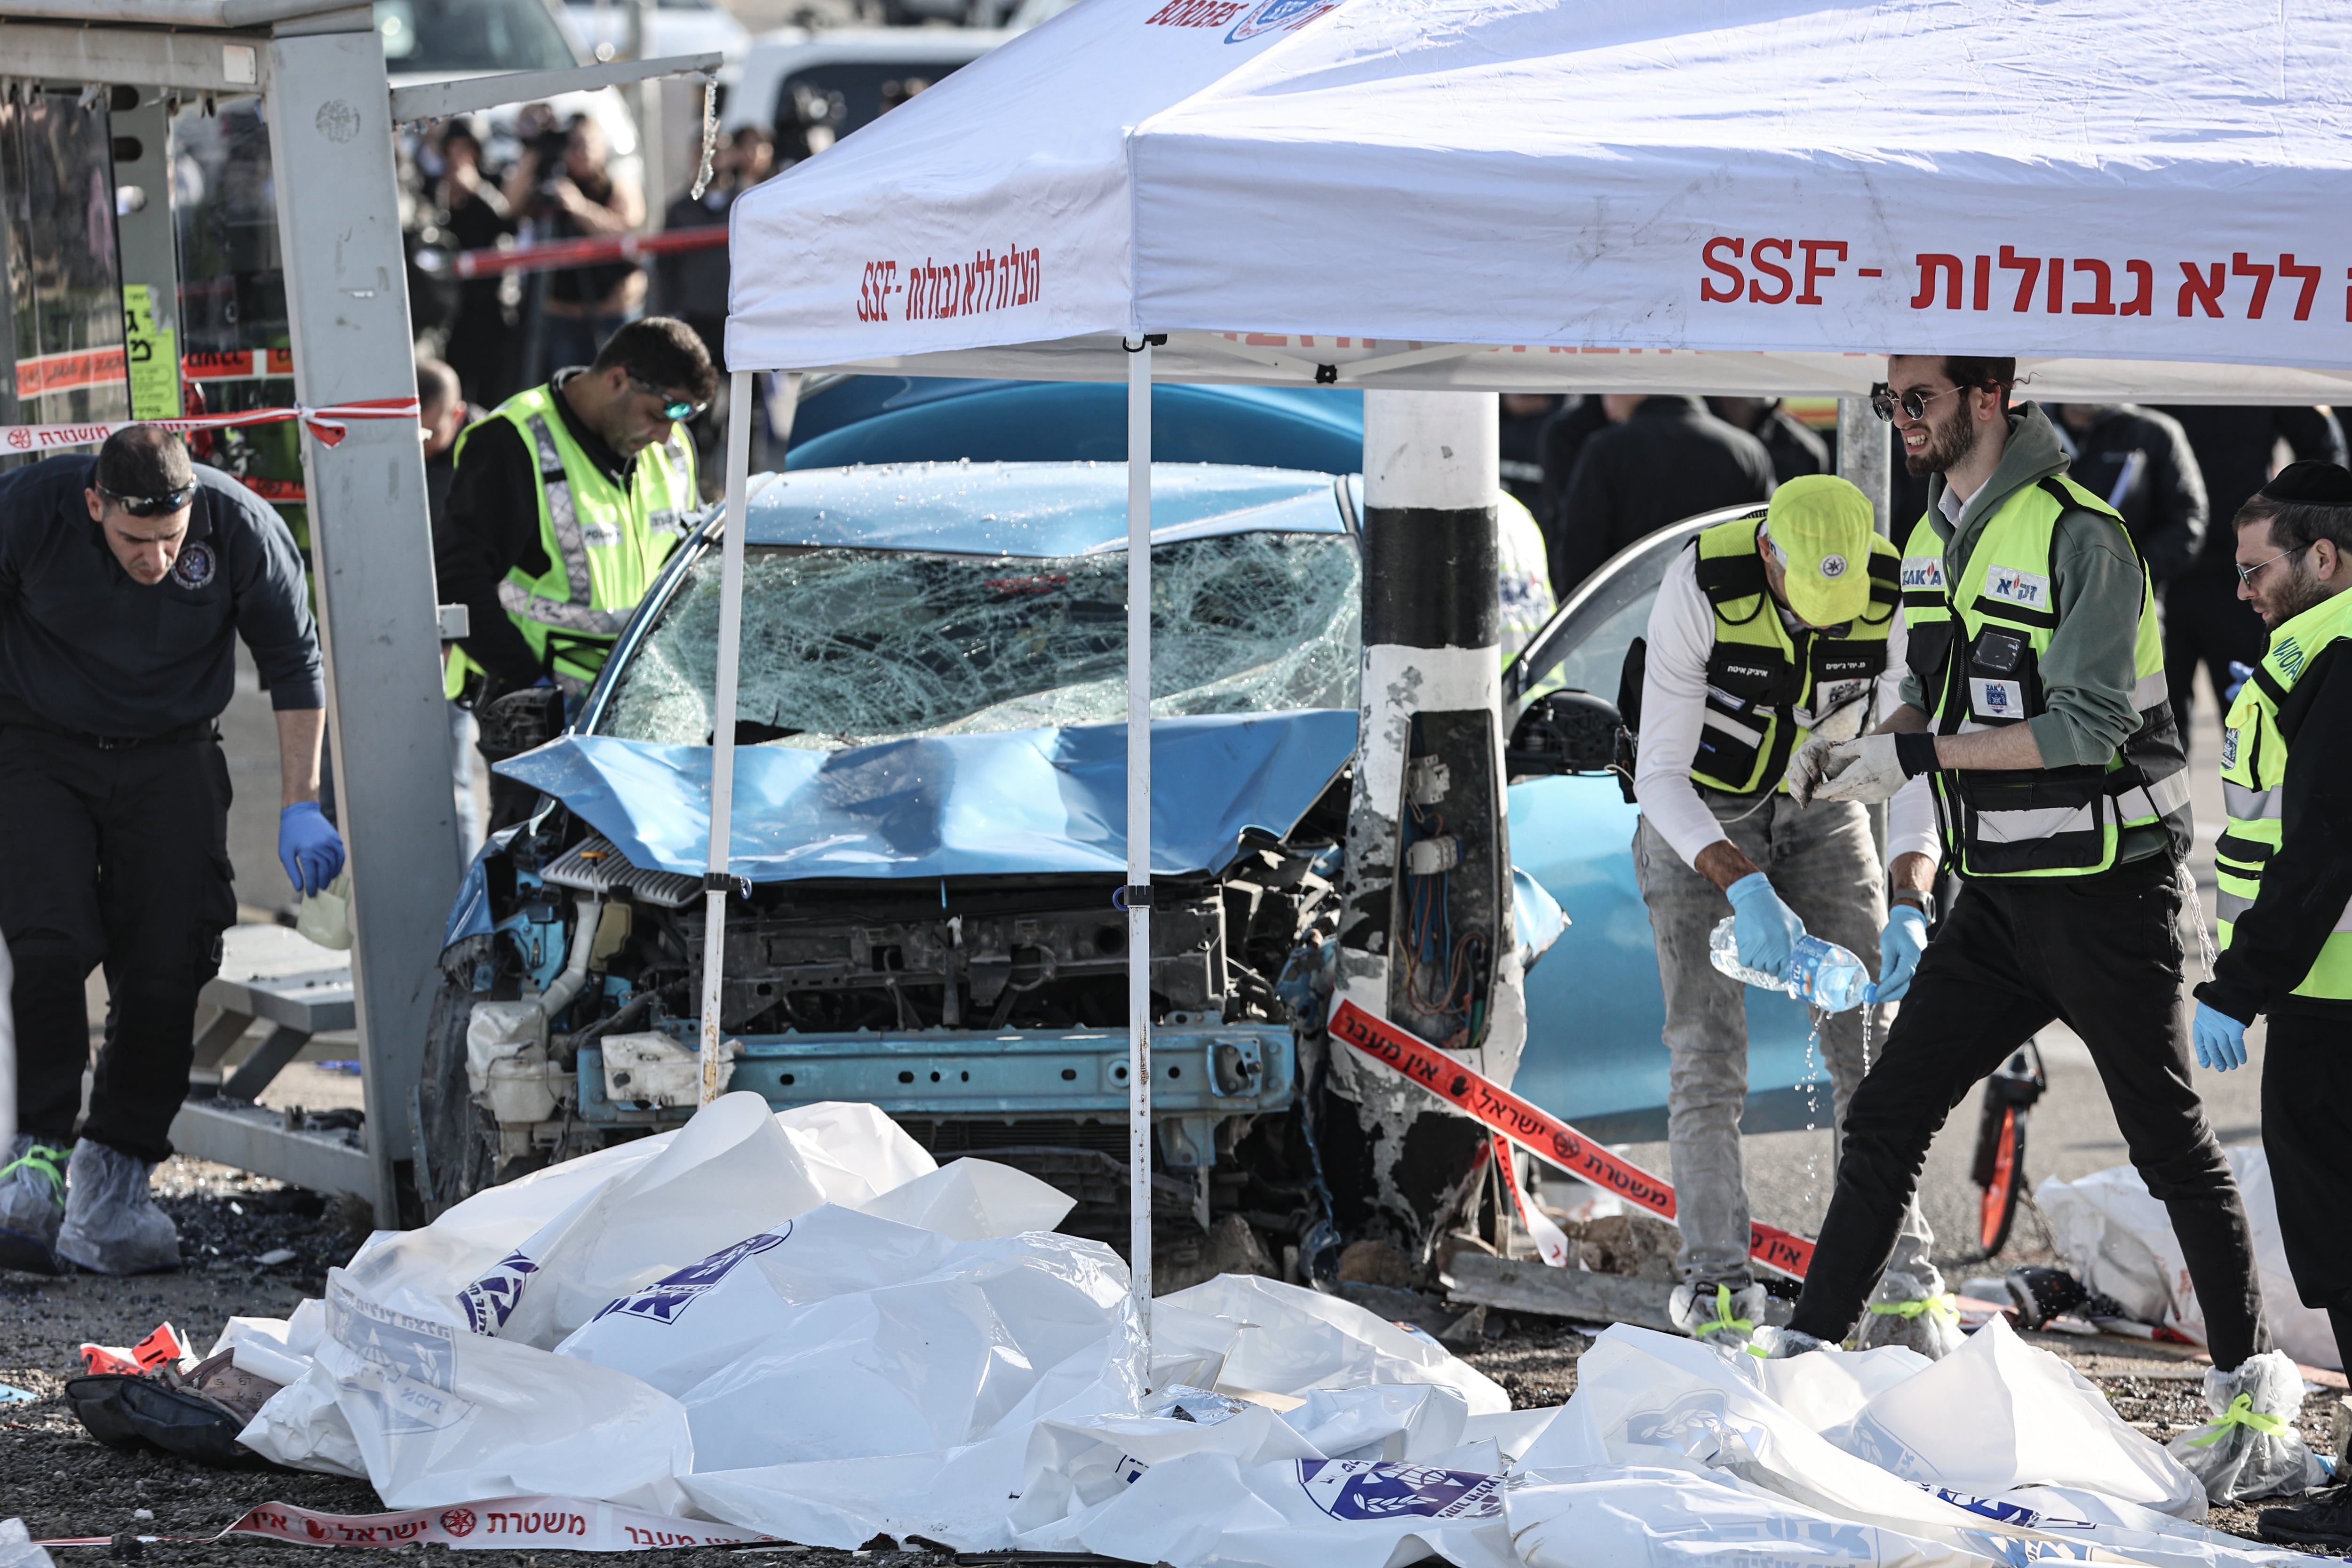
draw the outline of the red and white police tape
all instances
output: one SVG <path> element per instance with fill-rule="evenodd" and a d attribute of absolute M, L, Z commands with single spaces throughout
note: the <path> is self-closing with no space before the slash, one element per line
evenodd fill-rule
<path fill-rule="evenodd" d="M 1622 1159 L 1559 1120 L 1450 1058 L 1433 1046 L 1343 1001 L 1331 1016 L 1327 1032 L 1467 1113 L 1496 1133 L 1566 1172 L 1671 1220 L 1675 1216 L 1675 1198 L 1672 1184 Z M 1768 1225 L 1751 1221 L 1751 1257 L 1774 1270 L 1801 1279 L 1810 1265 L 1815 1245 L 1809 1239 Z"/>
<path fill-rule="evenodd" d="M 1511 1142 L 1498 1132 L 1492 1138 L 1492 1152 L 1501 1181 L 1509 1194 L 1521 1223 L 1535 1242 L 1542 1260 L 1549 1267 L 1565 1268 L 1570 1260 L 1568 1239 L 1559 1226 L 1545 1214 L 1529 1202 L 1517 1176 Z"/>
<path fill-rule="evenodd" d="M 430 1542 L 457 1550 L 497 1550 L 532 1547 L 600 1552 L 749 1544 L 775 1541 L 772 1536 L 721 1524 L 650 1513 L 604 1502 L 554 1497 L 527 1496 L 362 1516 L 333 1516 L 272 1501 L 255 1508 L 215 1536 L 140 1535 L 138 1542 L 206 1542 L 239 1536 L 256 1536 L 310 1545 L 389 1549 Z M 40 1547 L 107 1547 L 116 1538 L 83 1537 L 34 1541 Z"/>
<path fill-rule="evenodd" d="M 346 434 L 349 420 L 419 418 L 419 400 L 413 396 L 364 400 L 330 405 L 264 408 L 168 419 L 98 421 L 63 425 L 0 425 L 0 452 L 14 453 L 58 450 L 100 444 L 117 431 L 142 424 L 154 425 L 184 434 L 299 420 L 325 446 L 337 446 Z"/>
<path fill-rule="evenodd" d="M 421 250 L 415 258 L 418 268 L 430 275 L 471 279 L 509 273 L 528 273 L 638 259 L 646 257 L 721 247 L 728 243 L 730 226 L 720 224 L 642 234 L 587 237 L 501 247 L 488 247 L 456 252 Z"/>

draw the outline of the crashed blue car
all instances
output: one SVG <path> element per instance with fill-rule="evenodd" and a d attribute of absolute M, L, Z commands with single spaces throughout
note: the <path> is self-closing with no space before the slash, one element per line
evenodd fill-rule
<path fill-rule="evenodd" d="M 730 868 L 751 892 L 730 901 L 721 1015 L 730 1083 L 783 1107 L 827 1099 L 874 1102 L 940 1156 L 974 1152 L 1032 1171 L 1080 1200 L 1066 1227 L 1115 1239 L 1126 1229 L 1128 925 L 1110 897 L 1125 879 L 1125 466 L 1082 462 L 929 464 L 793 471 L 755 479 L 749 510 Z M 1237 1214 L 1276 1244 L 1311 1225 L 1314 1207 L 1285 973 L 1331 933 L 1357 722 L 1360 480 L 1293 469 L 1170 464 L 1154 467 L 1153 950 L 1155 1175 L 1177 1265 L 1216 1220 Z M 429 1208 L 551 1160 L 684 1121 L 695 1102 L 719 570 L 716 509 L 670 562 L 565 733 L 499 767 L 549 797 L 534 820 L 493 839 L 471 869 L 451 918 L 415 1120 Z M 1602 1136 L 1653 1135 L 1663 1124 L 1665 1068 L 1650 935 L 1630 868 L 1632 811 L 1608 774 L 1534 778 L 1510 787 L 1509 823 L 1528 952 L 1559 934 L 1551 898 L 1574 921 L 1532 973 L 1520 1091 Z M 1664 556 L 1580 592 L 1530 650 L 1570 676 L 1589 626 L 1605 646 L 1653 594 Z M 1754 1058 L 1763 1109 L 1801 1077 L 1802 1015 L 1765 999 Z"/>

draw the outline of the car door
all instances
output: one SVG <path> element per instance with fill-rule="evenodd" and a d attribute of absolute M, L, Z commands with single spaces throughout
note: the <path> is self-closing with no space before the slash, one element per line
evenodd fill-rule
<path fill-rule="evenodd" d="M 1612 1142 L 1664 1139 L 1669 1064 L 1653 931 L 1635 877 L 1631 848 L 1639 809 L 1625 801 L 1616 775 L 1603 773 L 1536 778 L 1512 784 L 1507 792 L 1511 858 L 1557 899 L 1572 923 L 1526 979 L 1529 1035 L 1513 1088 L 1592 1136 Z M 1658 587 L 1673 558 L 1704 528 L 1753 510 L 1737 507 L 1698 515 L 1643 538 L 1612 558 L 1573 593 L 1502 678 L 1507 717 L 1515 721 L 1527 701 L 1549 690 L 1578 689 L 1614 700 L 1629 646 L 1643 635 Z M 1830 1124 L 1829 1085 L 1805 1008 L 1789 997 L 1752 989 L 1747 993 L 1749 1094 L 1742 1127 L 1753 1132 Z"/>

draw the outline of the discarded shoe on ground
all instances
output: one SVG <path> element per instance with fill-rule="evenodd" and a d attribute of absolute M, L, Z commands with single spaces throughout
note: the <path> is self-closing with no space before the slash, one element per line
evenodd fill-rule
<path fill-rule="evenodd" d="M 2305 1399 L 2304 1383 L 2297 1366 L 2284 1352 L 2273 1350 L 2252 1357 L 2233 1370 L 2208 1369 L 2204 1380 L 2204 1397 L 2215 1420 L 2171 1441 L 2169 1450 L 2201 1483 L 2214 1504 L 2278 1495 L 2295 1495 L 2325 1482 L 2327 1474 L 2294 1425 Z"/>
<path fill-rule="evenodd" d="M 2187 1281 L 2186 1264 L 2165 1205 L 2151 1195 L 2136 1168 L 2125 1164 L 2070 1182 L 2046 1178 L 2034 1191 L 2035 1205 L 2050 1226 L 2056 1249 L 2085 1289 L 2113 1299 L 2131 1321 L 2168 1327 L 2200 1345 L 2206 1339 L 2202 1308 Z M 2338 1371 L 2340 1352 L 2326 1311 L 2303 1304 L 2286 1258 L 2267 1156 L 2259 1142 L 2223 1149 L 2239 1189 L 2252 1233 L 2266 1320 L 2273 1343 L 2299 1363 Z"/>
<path fill-rule="evenodd" d="M 2352 1548 L 2352 1482 L 2342 1482 L 2310 1496 L 2297 1505 L 2263 1510 L 2259 1516 L 2259 1530 L 2265 1540 L 2344 1550 Z"/>
<path fill-rule="evenodd" d="M 19 1134 L 8 1145 L 8 1160 L 0 1165 L 0 1268 L 46 1274 L 65 1273 L 66 1268 L 54 1247 L 66 1211 L 66 1174 L 69 1151 Z"/>
<path fill-rule="evenodd" d="M 76 1142 L 68 1171 L 66 1207 L 55 1245 L 60 1257 L 88 1271 L 120 1277 L 178 1268 L 181 1263 L 176 1226 L 154 1202 L 148 1186 L 154 1165 L 86 1137 Z"/>
<path fill-rule="evenodd" d="M 174 1385 L 150 1375 L 103 1374 L 68 1379 L 63 1389 L 67 1401 L 89 1434 L 110 1447 L 134 1450 L 150 1446 L 173 1456 L 216 1468 L 263 1469 L 277 1468 L 236 1438 L 247 1421 L 227 1405 L 188 1384 Z"/>

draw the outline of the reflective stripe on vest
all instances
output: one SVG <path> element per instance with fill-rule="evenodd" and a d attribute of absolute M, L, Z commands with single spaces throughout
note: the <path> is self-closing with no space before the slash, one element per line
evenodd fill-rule
<path fill-rule="evenodd" d="M 2230 820 L 2215 848 L 2218 935 L 2222 949 L 2231 946 L 2236 923 L 2256 906 L 2267 866 L 2284 849 L 2284 787 L 2290 742 L 2280 721 L 2281 710 L 2309 665 L 2331 644 L 2352 637 L 2352 594 L 2338 594 L 2274 628 L 2263 658 L 2241 689 L 2227 716 L 2221 760 L 2223 795 Z M 2336 915 L 2318 957 L 2292 994 L 2318 999 L 2352 1001 L 2352 901 Z"/>
<path fill-rule="evenodd" d="M 1898 560 L 1890 543 L 1874 538 L 1866 568 L 1872 592 L 1864 615 L 1841 627 L 1791 633 L 1775 606 L 1757 544 L 1757 530 L 1767 515 L 1761 509 L 1704 531 L 1693 543 L 1696 578 L 1714 615 L 1703 723 L 1690 773 L 1696 783 L 1726 793 L 1746 795 L 1781 788 L 1788 758 L 1823 718 L 1853 703 L 1867 703 L 1885 664 L 1897 594 Z"/>
<path fill-rule="evenodd" d="M 499 584 L 499 603 L 510 615 L 593 637 L 616 637 L 634 612 L 634 605 L 614 609 L 593 608 L 594 589 L 587 548 L 618 545 L 620 531 L 610 523 L 594 524 L 593 539 L 578 521 L 568 476 L 545 416 L 533 414 L 527 423 L 537 455 L 549 528 L 565 574 L 569 595 L 561 601 L 536 594 L 509 576 Z"/>
<path fill-rule="evenodd" d="M 2224 780 L 2223 787 L 2226 813 L 2231 818 L 2251 820 L 2279 819 L 2283 817 L 2284 797 L 2277 789 L 2256 790 Z"/>
<path fill-rule="evenodd" d="M 546 673 L 574 697 L 589 688 L 698 508 L 692 453 L 682 428 L 673 426 L 668 438 L 638 453 L 625 489 L 587 458 L 562 420 L 552 384 L 517 394 L 489 416 L 507 421 L 522 436 L 535 458 L 543 572 L 534 576 L 518 564 L 498 584 L 498 599 Z M 460 652 L 449 661 L 448 690 L 456 696 L 475 666 Z M 467 431 L 460 439 L 457 462 L 463 467 Z"/>
<path fill-rule="evenodd" d="M 2011 494 L 1980 531 L 1967 561 L 1955 570 L 1924 514 L 1907 540 L 1899 572 L 1911 662 L 1937 733 L 1966 735 L 2024 722 L 2048 710 L 2039 672 L 2059 623 L 2051 555 L 2056 523 L 2067 510 L 2086 510 L 2122 523 L 2110 507 L 2070 479 L 2046 479 Z M 2143 570 L 2132 697 L 2141 722 L 2115 755 L 2103 766 L 2065 766 L 2027 772 L 1937 771 L 1934 784 L 1948 856 L 1965 876 L 2044 877 L 2090 875 L 2114 865 L 2124 829 L 2163 823 L 2176 858 L 2185 855 L 2192 833 L 2185 759 L 2173 723 L 2152 595 Z"/>

